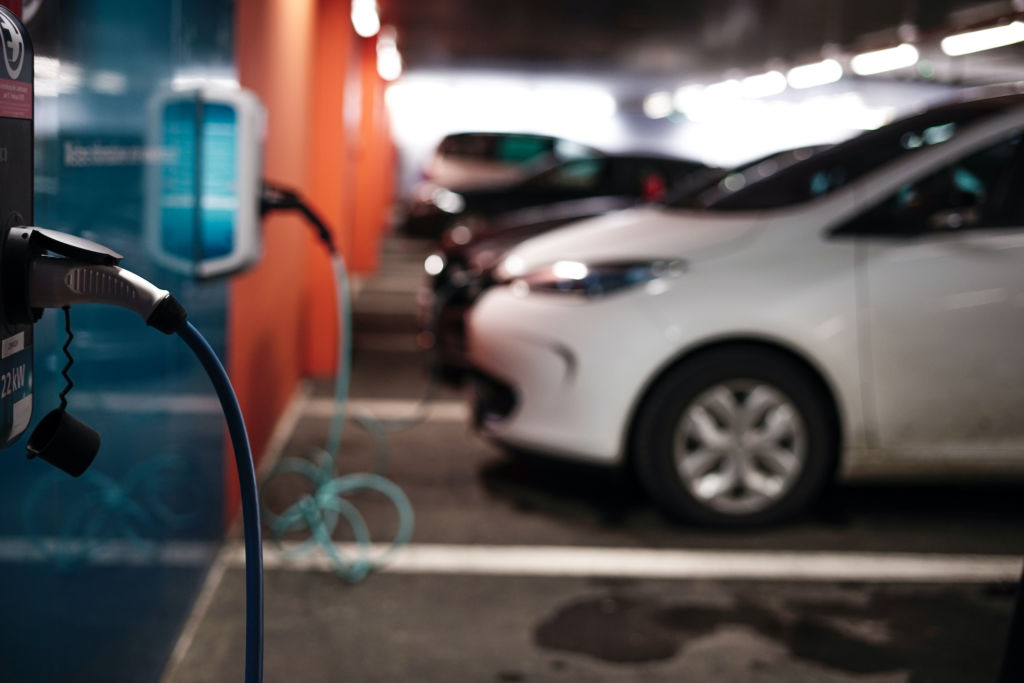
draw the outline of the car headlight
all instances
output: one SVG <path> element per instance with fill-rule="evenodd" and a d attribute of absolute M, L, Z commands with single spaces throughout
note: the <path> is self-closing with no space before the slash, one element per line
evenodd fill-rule
<path fill-rule="evenodd" d="M 512 280 L 514 290 L 576 295 L 588 298 L 595 298 L 628 288 L 680 275 L 685 270 L 685 264 L 678 260 L 625 261 L 592 264 L 566 260 L 556 262 Z"/>

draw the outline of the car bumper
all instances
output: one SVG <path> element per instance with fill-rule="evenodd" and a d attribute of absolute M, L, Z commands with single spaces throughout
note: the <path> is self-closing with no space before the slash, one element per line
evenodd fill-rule
<path fill-rule="evenodd" d="M 665 336 L 659 329 L 643 295 L 621 294 L 590 302 L 571 297 L 544 295 L 514 296 L 506 286 L 490 290 L 470 311 L 467 327 L 468 358 L 477 376 L 474 409 L 477 428 L 487 437 L 504 444 L 592 462 L 610 464 L 623 460 L 626 437 L 635 403 L 650 375 L 670 350 Z M 495 387 L 500 398 L 495 409 Z"/>

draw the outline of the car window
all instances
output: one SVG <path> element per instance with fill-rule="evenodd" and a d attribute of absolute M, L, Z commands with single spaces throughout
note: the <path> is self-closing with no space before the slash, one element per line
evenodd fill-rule
<path fill-rule="evenodd" d="M 589 159 L 578 159 L 566 162 L 535 176 L 524 184 L 529 187 L 537 189 L 589 189 L 595 187 L 599 183 L 605 163 L 603 159 L 595 158 Z"/>
<path fill-rule="evenodd" d="M 899 121 L 818 153 L 805 160 L 760 180 L 728 174 L 718 183 L 687 200 L 686 206 L 719 210 L 757 210 L 783 207 L 823 197 L 887 163 L 926 148 L 942 144 L 954 138 L 973 122 L 981 118 L 1020 104 L 1020 98 L 993 98 L 943 107 Z"/>
<path fill-rule="evenodd" d="M 495 157 L 498 161 L 514 163 L 528 163 L 544 156 L 553 151 L 554 146 L 552 140 L 548 139 L 529 136 L 510 135 L 499 137 Z"/>
<path fill-rule="evenodd" d="M 1013 207 L 1022 203 L 1018 193 L 1012 190 L 1023 135 L 1018 132 L 1011 136 L 968 155 L 927 176 L 904 185 L 889 197 L 842 228 L 840 232 L 850 234 L 901 234 L 999 227 L 1007 225 L 1018 212 Z"/>

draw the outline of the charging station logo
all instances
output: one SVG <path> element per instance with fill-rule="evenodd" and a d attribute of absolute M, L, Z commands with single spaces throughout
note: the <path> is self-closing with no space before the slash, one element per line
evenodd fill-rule
<path fill-rule="evenodd" d="M 24 64 L 25 48 L 23 36 L 17 24 L 6 14 L 0 13 L 0 32 L 3 43 L 3 56 L 6 69 L 12 79 L 17 80 Z"/>

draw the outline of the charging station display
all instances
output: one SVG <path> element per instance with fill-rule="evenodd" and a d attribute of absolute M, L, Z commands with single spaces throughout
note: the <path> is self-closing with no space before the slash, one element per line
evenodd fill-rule
<path fill-rule="evenodd" d="M 164 93 L 156 97 L 151 107 L 150 145 L 160 150 L 161 162 L 150 169 L 146 195 L 147 245 L 154 259 L 166 267 L 191 277 L 208 278 L 236 272 L 254 263 L 260 257 L 259 200 L 262 142 L 266 114 L 257 99 L 244 90 L 204 85 L 193 89 Z"/>
<path fill-rule="evenodd" d="M 0 123 L 0 235 L 5 245 L 11 227 L 31 225 L 33 217 L 33 49 L 27 33 L 17 17 L 5 8 L 0 6 Z M 33 355 L 33 335 L 31 311 L 0 306 L 0 447 L 7 446 L 19 437 L 28 426 L 32 413 Z M 5 271 L 2 275 L 5 287 L 10 274 Z"/>

